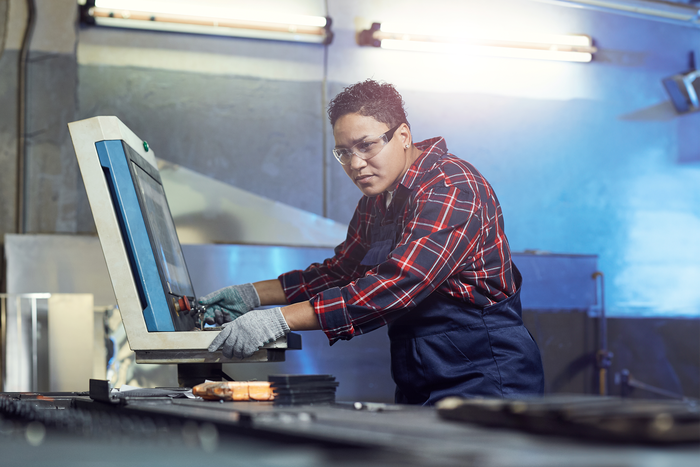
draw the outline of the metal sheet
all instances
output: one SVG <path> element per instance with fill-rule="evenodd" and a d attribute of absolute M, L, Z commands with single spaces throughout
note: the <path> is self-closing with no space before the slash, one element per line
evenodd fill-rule
<path fill-rule="evenodd" d="M 334 247 L 345 239 L 347 226 L 315 214 L 282 203 L 267 199 L 174 164 L 159 159 L 159 170 L 181 242 L 193 244 L 222 243 L 285 245 L 308 247 Z"/>
<path fill-rule="evenodd" d="M 59 235 L 26 235 L 6 234 L 5 239 L 5 253 L 7 268 L 7 292 L 11 294 L 32 293 L 39 291 L 49 293 L 93 293 L 95 306 L 110 306 L 116 303 L 109 276 L 98 238 L 91 236 Z"/>
<path fill-rule="evenodd" d="M 205 350 L 197 351 L 176 351 L 136 351 L 136 363 L 166 364 L 192 364 L 221 363 L 220 355 L 216 353 L 211 353 Z M 285 349 L 270 349 L 262 348 L 240 363 L 254 363 L 285 362 Z"/>
<path fill-rule="evenodd" d="M 46 340 L 41 338 L 42 334 L 46 332 L 47 326 L 46 314 L 48 294 L 0 294 L 0 301 L 4 302 L 3 307 L 5 311 L 5 326 L 2 330 L 4 343 L 4 352 L 1 356 L 3 360 L 3 391 L 28 391 L 47 390 L 45 361 L 39 357 L 40 350 L 46 349 L 39 344 L 44 344 Z"/>
<path fill-rule="evenodd" d="M 329 248 L 296 247 L 251 245 L 183 245 L 183 250 L 195 291 L 200 296 L 229 285 L 272 279 L 285 272 L 296 269 L 303 269 L 315 262 L 320 262 L 333 255 L 333 250 Z"/>
<path fill-rule="evenodd" d="M 596 282 L 593 275 L 597 270 L 597 256 L 592 255 L 535 254 L 521 253 L 514 253 L 511 257 L 523 276 L 523 282 L 521 298 L 524 309 L 533 310 L 555 310 L 559 311 L 568 310 L 594 311 L 597 304 L 596 293 Z"/>
<path fill-rule="evenodd" d="M 95 352 L 93 298 L 92 294 L 52 294 L 48 300 L 48 353 L 50 390 L 64 392 L 89 390 L 89 382 L 91 378 L 104 378 L 106 366 L 106 361 L 102 360 L 101 374 L 94 374 L 95 369 L 94 358 Z"/>
<path fill-rule="evenodd" d="M 100 346 L 104 347 L 104 326 L 102 322 L 95 326 L 95 314 L 101 320 L 102 312 L 95 313 L 91 294 L 38 294 L 0 294 L 0 306 L 5 312 L 4 325 L 1 330 L 6 344 L 0 357 L 3 376 L 0 391 L 74 391 L 86 389 L 89 378 L 104 378 L 106 370 L 105 352 Z"/>

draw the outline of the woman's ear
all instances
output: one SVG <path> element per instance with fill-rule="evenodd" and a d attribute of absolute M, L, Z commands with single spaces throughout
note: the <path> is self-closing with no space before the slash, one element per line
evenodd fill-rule
<path fill-rule="evenodd" d="M 404 123 L 399 129 L 398 132 L 401 139 L 401 143 L 406 150 L 411 146 L 412 142 L 412 137 L 410 129 L 407 124 Z"/>

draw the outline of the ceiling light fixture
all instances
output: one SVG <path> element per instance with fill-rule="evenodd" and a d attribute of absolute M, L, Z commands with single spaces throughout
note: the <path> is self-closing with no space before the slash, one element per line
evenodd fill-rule
<path fill-rule="evenodd" d="M 700 51 L 693 51 L 690 55 L 690 66 L 692 71 L 677 74 L 662 80 L 663 84 L 671 99 L 677 113 L 682 114 L 693 112 L 700 111 L 700 69 L 698 69 L 698 63 L 700 60 Z"/>
<path fill-rule="evenodd" d="M 358 45 L 378 47 L 385 49 L 501 57 L 579 62 L 590 62 L 598 48 L 593 46 L 592 39 L 585 35 L 527 34 L 478 32 L 467 32 L 451 33 L 445 30 L 431 31 L 426 29 L 418 30 L 413 27 L 396 25 L 388 23 L 373 23 L 370 29 L 361 31 L 358 35 Z"/>
<path fill-rule="evenodd" d="M 208 5 L 202 2 L 170 2 L 154 0 L 88 0 L 81 7 L 81 16 L 84 22 L 101 26 L 227 36 L 309 43 L 330 44 L 332 40 L 331 19 L 327 17 L 290 14 L 260 13 L 237 8 Z"/>

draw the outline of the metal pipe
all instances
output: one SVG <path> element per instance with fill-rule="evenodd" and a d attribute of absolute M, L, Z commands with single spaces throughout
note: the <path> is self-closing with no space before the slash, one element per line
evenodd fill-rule
<path fill-rule="evenodd" d="M 328 118 L 326 113 L 326 109 L 328 102 L 327 88 L 328 84 L 327 80 L 328 74 L 328 45 L 325 44 L 323 54 L 323 76 L 321 86 L 321 103 L 322 133 L 322 155 L 322 213 L 323 217 L 328 217 L 328 207 L 329 179 L 330 175 L 329 170 L 330 168 L 328 163 L 329 157 L 327 149 L 328 141 L 327 134 L 328 122 Z M 325 4 L 326 8 L 326 16 L 328 16 L 328 5 L 326 0 Z"/>
<path fill-rule="evenodd" d="M 652 20 L 691 27 L 700 28 L 700 9 L 689 5 L 655 0 L 534 0 L 539 2 L 612 13 L 643 19 Z"/>
<path fill-rule="evenodd" d="M 621 384 L 623 397 L 627 396 L 631 393 L 630 388 L 634 388 L 646 391 L 658 395 L 673 399 L 677 399 L 686 402 L 697 402 L 697 399 L 690 398 L 683 395 L 641 382 L 632 376 L 628 369 L 624 369 L 615 375 L 616 383 Z"/>
<path fill-rule="evenodd" d="M 6 353 L 6 339 L 7 331 L 6 322 L 7 312 L 6 301 L 7 297 L 0 293 L 0 392 L 5 392 L 4 384 L 6 377 L 6 367 L 5 363 Z"/>
<path fill-rule="evenodd" d="M 605 306 L 605 295 L 604 276 L 602 272 L 597 271 L 593 274 L 593 278 L 600 279 L 600 313 L 599 311 L 600 325 L 599 329 L 600 335 L 600 350 L 607 350 L 608 339 L 607 338 L 607 324 Z"/>
<path fill-rule="evenodd" d="M 31 297 L 31 312 L 32 334 L 32 386 L 31 384 L 32 391 L 36 392 L 39 390 L 38 379 L 38 327 L 37 306 L 36 297 Z"/>
<path fill-rule="evenodd" d="M 604 274 L 597 270 L 591 277 L 596 281 L 596 289 L 600 291 L 599 312 L 599 349 L 596 353 L 596 359 L 598 370 L 598 390 L 600 396 L 608 396 L 607 373 L 610 367 L 613 354 L 608 349 L 607 322 L 605 307 L 605 297 Z"/>
<path fill-rule="evenodd" d="M 644 383 L 630 377 L 628 384 L 631 387 L 639 389 L 669 398 L 676 399 L 684 401 L 688 401 L 689 399 L 683 395 L 679 394 L 660 388 Z"/>
<path fill-rule="evenodd" d="M 16 317 L 16 345 L 19 347 L 23 339 L 22 325 L 21 314 L 21 297 L 18 295 L 16 298 Z M 17 372 L 19 375 L 19 380 L 22 381 L 22 376 L 24 365 L 22 365 L 22 357 L 20 352 L 16 352 L 17 362 Z"/>
<path fill-rule="evenodd" d="M 27 7 L 28 19 L 22 43 L 19 60 L 18 87 L 17 124 L 18 131 L 17 162 L 17 180 L 16 203 L 16 232 L 21 234 L 25 232 L 25 192 L 26 132 L 26 98 L 27 60 L 31 39 L 35 24 L 35 5 L 34 0 L 27 0 Z"/>

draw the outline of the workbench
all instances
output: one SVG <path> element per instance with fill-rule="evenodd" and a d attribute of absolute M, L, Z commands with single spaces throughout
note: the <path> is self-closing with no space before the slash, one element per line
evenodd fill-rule
<path fill-rule="evenodd" d="M 447 420 L 434 408 L 354 402 L 320 405 L 276 406 L 271 402 L 225 402 L 175 398 L 133 398 L 110 404 L 93 400 L 85 393 L 35 394 L 0 394 L 0 465 L 60 466 L 91 465 L 208 466 L 217 465 L 276 466 L 410 466 L 414 465 L 495 467 L 499 466 L 568 467 L 590 466 L 611 467 L 653 466 L 696 467 L 700 461 L 700 443 L 686 443 L 665 445 L 580 439 L 553 434 L 545 435 Z"/>

